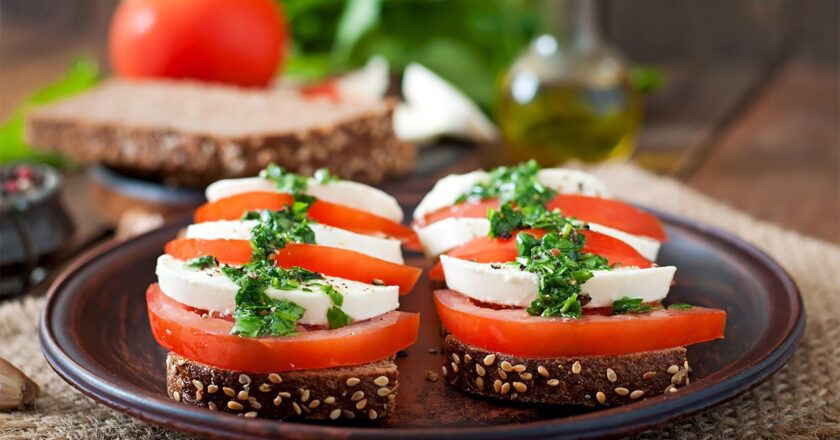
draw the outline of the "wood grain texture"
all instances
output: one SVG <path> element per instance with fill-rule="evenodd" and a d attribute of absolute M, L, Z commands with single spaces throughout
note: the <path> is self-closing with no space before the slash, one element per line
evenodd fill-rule
<path fill-rule="evenodd" d="M 759 217 L 836 243 L 840 243 L 840 83 L 837 69 L 818 65 L 792 64 L 785 68 L 772 82 L 770 86 L 721 138 L 708 157 L 688 181 L 689 185 Z"/>

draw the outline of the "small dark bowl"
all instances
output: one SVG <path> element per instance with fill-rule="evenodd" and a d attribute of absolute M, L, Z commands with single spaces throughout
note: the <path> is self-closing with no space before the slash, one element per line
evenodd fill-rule
<path fill-rule="evenodd" d="M 24 164 L 18 163 L 0 167 L 0 178 L 3 186 L 0 190 L 0 275 L 3 279 L 0 289 L 0 296 L 27 290 L 31 272 L 42 260 L 60 249 L 72 236 L 74 228 L 71 220 L 61 203 L 60 192 L 63 181 L 58 171 L 48 165 Z"/>

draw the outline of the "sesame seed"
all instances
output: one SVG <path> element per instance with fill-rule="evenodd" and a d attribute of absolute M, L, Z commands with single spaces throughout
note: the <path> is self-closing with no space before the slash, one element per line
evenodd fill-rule
<path fill-rule="evenodd" d="M 679 369 L 680 368 L 676 365 L 672 365 L 666 370 L 668 374 L 676 374 Z"/>
<path fill-rule="evenodd" d="M 365 393 L 362 391 L 361 390 L 354 392 L 355 393 L 351 396 L 351 400 L 355 402 L 360 400 L 364 397 Z"/>
<path fill-rule="evenodd" d="M 282 382 L 282 380 L 281 376 L 275 373 L 271 373 L 268 377 L 269 381 L 270 381 L 273 383 L 278 384 Z"/>
<path fill-rule="evenodd" d="M 174 391 L 172 394 L 173 399 L 177 401 L 179 401 L 181 400 L 181 396 L 179 392 L 178 391 Z"/>
<path fill-rule="evenodd" d="M 591 395 L 587 394 L 585 394 L 584 397 L 586 400 L 590 400 L 591 399 Z"/>
<path fill-rule="evenodd" d="M 448 370 L 445 365 L 440 367 L 443 375 L 446 376 L 448 375 Z"/>
<path fill-rule="evenodd" d="M 238 378 L 239 383 L 243 385 L 246 385 L 250 384 L 251 380 L 249 376 L 245 374 L 240 374 Z"/>
<path fill-rule="evenodd" d="M 338 419 L 341 415 L 341 409 L 334 409 L 334 410 L 330 412 L 329 417 L 330 419 L 334 420 Z"/>
<path fill-rule="evenodd" d="M 192 382 L 194 386 L 198 391 L 202 391 L 204 388 L 204 386 L 202 382 L 198 380 L 193 380 Z"/>
<path fill-rule="evenodd" d="M 518 382 L 513 382 L 513 386 L 517 392 L 523 393 L 527 391 L 527 387 L 524 383 L 520 382 L 516 381 Z"/>
<path fill-rule="evenodd" d="M 296 402 L 292 402 L 292 405 L 294 410 L 297 415 L 301 415 L 302 413 L 302 411 L 300 407 Z"/>
<path fill-rule="evenodd" d="M 301 400 L 302 402 L 306 402 L 309 400 L 310 396 L 310 390 L 308 389 L 303 389 L 301 392 Z"/>
<path fill-rule="evenodd" d="M 387 395 L 391 392 L 391 390 L 385 387 L 382 387 L 377 390 L 377 394 L 378 396 L 383 397 Z"/>
<path fill-rule="evenodd" d="M 520 378 L 524 380 L 531 380 L 533 377 L 532 373 L 528 373 L 527 372 L 523 373 L 520 373 Z"/>
<path fill-rule="evenodd" d="M 547 381 L 547 385 L 552 386 L 552 387 L 555 386 L 559 385 L 560 381 L 558 379 L 554 378 Z"/>
<path fill-rule="evenodd" d="M 429 351 L 427 352 L 431 354 L 435 354 L 439 351 L 435 348 L 430 348 L 426 351 Z"/>
<path fill-rule="evenodd" d="M 484 385 L 484 379 L 481 377 L 477 377 L 475 380 L 475 384 L 477 388 L 482 389 L 483 389 Z"/>
<path fill-rule="evenodd" d="M 651 380 L 652 379 L 656 376 L 656 372 L 652 371 L 649 371 L 643 374 L 643 379 L 647 380 Z"/>
<path fill-rule="evenodd" d="M 247 390 L 241 390 L 237 395 L 237 399 L 240 400 L 248 400 L 249 394 Z"/>
<path fill-rule="evenodd" d="M 524 372 L 527 368 L 525 365 L 520 364 L 513 367 L 513 370 L 518 373 Z"/>
<path fill-rule="evenodd" d="M 574 374 L 578 374 L 581 372 L 582 366 L 581 368 L 581 364 L 579 361 L 575 361 L 575 362 L 572 367 L 572 371 Z"/>
<path fill-rule="evenodd" d="M 218 390 L 218 386 L 214 384 L 212 384 L 207 387 L 207 392 L 211 394 L 213 394 L 217 392 Z"/>
<path fill-rule="evenodd" d="M 503 380 L 506 380 L 508 377 L 506 373 L 501 369 L 498 369 L 498 373 L 499 377 Z"/>
<path fill-rule="evenodd" d="M 196 400 L 200 400 L 199 401 L 203 399 L 203 392 L 201 390 L 197 390 L 199 391 L 196 391 Z"/>
<path fill-rule="evenodd" d="M 355 377 L 351 377 L 346 380 L 346 385 L 349 386 L 354 386 L 359 384 L 360 383 L 360 379 Z"/>
<path fill-rule="evenodd" d="M 258 388 L 260 392 L 266 393 L 271 391 L 271 386 L 267 383 L 263 383 Z"/>
<path fill-rule="evenodd" d="M 310 408 L 317 408 L 320 404 L 320 400 L 317 400 L 317 399 L 310 402 L 309 407 Z"/>
<path fill-rule="evenodd" d="M 368 401 L 366 400 L 368 399 L 361 399 L 355 406 L 356 408 L 360 410 L 366 407 Z"/>
<path fill-rule="evenodd" d="M 229 401 L 227 404 L 228 409 L 229 409 L 237 411 L 244 409 L 244 406 L 238 402 L 234 401 Z"/>
<path fill-rule="evenodd" d="M 439 376 L 438 374 L 430 370 L 426 370 L 424 376 L 425 380 L 432 382 L 436 382 L 438 380 Z"/>
<path fill-rule="evenodd" d="M 396 396 L 396 395 L 392 393 L 387 396 L 387 399 L 392 402 L 395 400 Z"/>
<path fill-rule="evenodd" d="M 485 356 L 483 360 L 483 362 L 485 366 L 489 366 L 493 364 L 494 363 L 496 359 L 496 355 L 494 354 L 490 354 L 486 356 Z"/>
<path fill-rule="evenodd" d="M 675 385 L 679 384 L 682 380 L 683 379 L 683 375 L 682 371 L 678 371 L 677 373 L 673 375 L 671 379 L 671 383 Z"/>
<path fill-rule="evenodd" d="M 511 364 L 507 361 L 503 361 L 501 364 L 501 367 L 503 371 L 507 372 L 511 372 L 513 368 Z"/>
<path fill-rule="evenodd" d="M 495 380 L 493 385 L 495 392 L 500 392 L 500 389 L 502 385 L 502 383 L 499 379 Z"/>
<path fill-rule="evenodd" d="M 258 410 L 262 408 L 262 405 L 253 397 L 252 397 L 248 399 L 250 406 L 254 409 Z"/>
<path fill-rule="evenodd" d="M 460 358 L 457 353 L 452 353 L 451 357 L 454 363 L 456 364 L 460 364 Z"/>
<path fill-rule="evenodd" d="M 223 393 L 230 397 L 234 397 L 236 395 L 235 391 L 231 388 L 227 387 L 223 387 Z"/>
<path fill-rule="evenodd" d="M 328 396 L 323 400 L 325 404 L 333 404 L 336 402 L 336 398 L 333 396 Z"/>
<path fill-rule="evenodd" d="M 389 383 L 389 378 L 386 376 L 380 376 L 373 380 L 374 384 L 381 387 L 387 386 Z"/>
<path fill-rule="evenodd" d="M 458 365 L 454 362 L 451 362 L 450 364 L 452 369 L 454 373 L 458 373 L 459 369 Z"/>
<path fill-rule="evenodd" d="M 349 410 L 343 410 L 342 413 L 346 418 L 350 419 L 354 419 L 356 414 Z"/>
<path fill-rule="evenodd" d="M 506 382 L 502 384 L 501 389 L 501 393 L 502 395 L 506 395 L 509 391 L 511 386 L 510 383 Z"/>
<path fill-rule="evenodd" d="M 537 370 L 540 375 L 544 377 L 548 377 L 549 376 L 549 372 L 548 371 L 544 366 L 540 365 L 541 366 L 538 366 Z"/>
<path fill-rule="evenodd" d="M 273 401 L 273 405 L 275 406 L 279 406 L 282 402 L 282 398 L 278 395 Z"/>
<path fill-rule="evenodd" d="M 375 420 L 378 418 L 378 414 L 375 410 L 371 409 L 368 413 L 368 416 L 370 420 Z"/>
<path fill-rule="evenodd" d="M 629 390 L 626 388 L 622 387 L 618 387 L 614 389 L 614 391 L 615 393 L 622 396 L 625 396 L 629 394 Z"/>
<path fill-rule="evenodd" d="M 213 402 L 209 402 L 208 405 L 208 409 L 212 411 L 216 411 L 217 409 L 217 405 Z"/>
<path fill-rule="evenodd" d="M 596 394 L 596 398 L 599 403 L 601 404 L 605 404 L 606 402 L 606 395 L 602 391 L 598 391 Z"/>
<path fill-rule="evenodd" d="M 669 390 L 670 393 L 677 392 L 678 390 L 678 388 L 671 386 Z"/>
<path fill-rule="evenodd" d="M 185 384 L 183 380 L 184 379 L 179 378 L 176 383 L 177 383 L 178 388 L 184 388 Z"/>
<path fill-rule="evenodd" d="M 633 399 L 637 399 L 644 395 L 644 391 L 642 390 L 636 390 L 630 393 L 630 398 Z"/>
<path fill-rule="evenodd" d="M 606 376 L 610 382 L 616 382 L 617 380 L 617 376 L 615 372 L 611 368 L 607 368 L 606 372 Z"/>
<path fill-rule="evenodd" d="M 686 360 L 685 360 L 683 365 L 686 370 L 690 370 L 688 361 Z"/>
<path fill-rule="evenodd" d="M 486 371 L 479 363 L 475 364 L 475 369 L 477 374 L 482 377 L 486 375 Z"/>
<path fill-rule="evenodd" d="M 246 412 L 244 415 L 245 418 L 254 418 L 257 416 L 257 412 L 255 411 L 248 411 L 250 412 Z"/>
<path fill-rule="evenodd" d="M 290 398 L 291 396 L 292 395 L 288 392 L 281 392 L 277 395 L 283 398 Z"/>
<path fill-rule="evenodd" d="M 472 358 L 470 354 L 465 354 L 464 357 L 464 362 L 467 363 L 471 362 L 472 360 Z"/>

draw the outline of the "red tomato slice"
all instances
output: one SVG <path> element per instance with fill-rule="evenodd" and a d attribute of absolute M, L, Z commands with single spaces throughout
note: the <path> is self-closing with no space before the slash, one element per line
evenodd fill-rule
<path fill-rule="evenodd" d="M 413 288 L 422 272 L 419 268 L 398 264 L 350 250 L 318 245 L 298 243 L 289 243 L 277 253 L 275 260 L 280 267 L 300 267 L 323 274 L 372 284 L 374 279 L 380 280 L 385 285 L 398 285 L 401 294 L 407 294 Z M 200 239 L 176 239 L 166 244 L 166 253 L 180 260 L 187 260 L 205 255 L 211 255 L 219 259 L 221 263 L 237 265 L 245 264 L 251 260 L 251 248 L 248 241 L 219 239 L 208 240 Z"/>
<path fill-rule="evenodd" d="M 564 215 L 574 217 L 584 221 L 596 223 L 618 229 L 631 234 L 645 236 L 663 242 L 667 240 L 667 235 L 660 221 L 653 215 L 626 203 L 618 200 L 579 195 L 560 194 L 547 204 L 548 209 L 560 208 Z"/>
<path fill-rule="evenodd" d="M 644 211 L 626 203 L 618 200 L 579 195 L 560 194 L 547 204 L 548 209 L 559 208 L 564 215 L 576 218 L 583 221 L 596 223 L 623 231 L 631 234 L 646 236 L 662 242 L 667 241 L 667 235 L 660 221 L 654 216 Z M 486 218 L 488 208 L 498 209 L 499 203 L 497 199 L 489 199 L 474 203 L 463 203 L 442 208 L 427 215 L 422 224 L 429 224 L 449 217 Z"/>
<path fill-rule="evenodd" d="M 505 262 L 515 261 L 517 255 L 515 236 L 509 239 L 482 237 L 477 238 L 447 253 L 447 255 L 458 258 L 482 263 Z M 632 247 L 618 239 L 593 231 L 584 230 L 580 232 L 587 237 L 583 252 L 595 254 L 607 258 L 609 264 L 620 264 L 624 266 L 633 266 L 643 268 L 647 268 L 651 266 L 650 262 L 642 256 Z M 429 273 L 430 279 L 440 281 L 444 280 L 442 265 L 438 262 Z M 539 238 L 544 235 L 546 231 L 533 229 L 524 231 Z"/>
<path fill-rule="evenodd" d="M 611 316 L 596 314 L 585 314 L 581 319 L 549 318 L 530 316 L 522 309 L 494 309 L 481 307 L 475 304 L 468 298 L 452 290 L 436 290 L 434 294 L 435 304 L 443 325 L 450 333 L 467 343 L 489 350 L 512 355 L 531 357 L 553 357 L 587 355 L 616 355 L 685 346 L 724 337 L 726 314 L 723 310 L 695 307 L 688 310 L 667 309 L 648 313 Z"/>
<path fill-rule="evenodd" d="M 308 217 L 321 223 L 359 233 L 371 235 L 383 235 L 401 240 L 407 245 L 419 248 L 419 242 L 415 233 L 411 228 L 365 211 L 320 200 L 316 200 L 309 209 Z M 206 203 L 197 209 L 194 218 L 196 223 L 211 221 L 240 219 L 245 212 L 255 210 L 278 210 L 294 201 L 291 195 L 282 193 L 258 192 L 248 192 L 220 199 L 216 201 Z"/>
<path fill-rule="evenodd" d="M 232 322 L 218 318 L 203 318 L 187 307 L 165 296 L 155 283 L 147 291 L 147 307 L 153 334 L 158 343 L 166 349 L 188 358 L 220 368 L 259 373 L 266 373 L 364 364 L 383 359 L 413 344 L 416 340 L 419 327 L 419 314 L 393 311 L 375 318 L 337 329 L 305 331 L 289 337 L 247 338 L 229 334 L 232 327 Z"/>

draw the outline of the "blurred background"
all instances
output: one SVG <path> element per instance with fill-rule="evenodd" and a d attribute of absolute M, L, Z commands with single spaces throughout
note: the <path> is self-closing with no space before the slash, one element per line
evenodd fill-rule
<path fill-rule="evenodd" d="M 698 190 L 761 218 L 840 244 L 840 3 L 833 0 L 649 0 L 645 1 L 463 0 L 282 0 L 281 4 L 290 34 L 283 75 L 303 80 L 317 80 L 361 67 L 373 56 L 384 57 L 395 80 L 409 63 L 420 63 L 462 92 L 502 130 L 501 142 L 479 142 L 478 153 L 488 163 L 534 157 L 551 164 L 570 159 L 587 161 L 628 160 L 657 173 L 674 176 Z M 66 74 L 74 61 L 83 56 L 95 63 L 86 65 L 76 86 L 87 88 L 84 71 L 93 78 L 109 75 L 108 28 L 117 0 L 2 0 L 0 12 L 0 119 L 9 122 L 19 105 L 43 87 Z M 592 108 L 608 107 L 616 111 L 604 119 L 579 106 L 582 101 Z M 420 148 L 420 167 L 434 148 Z M 11 137 L 4 137 L 3 154 L 12 151 Z M 85 210 L 84 201 L 73 201 L 70 210 Z M 540 143 L 566 143 L 545 151 Z M 71 177 L 66 185 L 84 185 Z M 443 156 L 454 162 L 462 156 Z M 549 121 L 535 120 L 551 114 Z"/>

